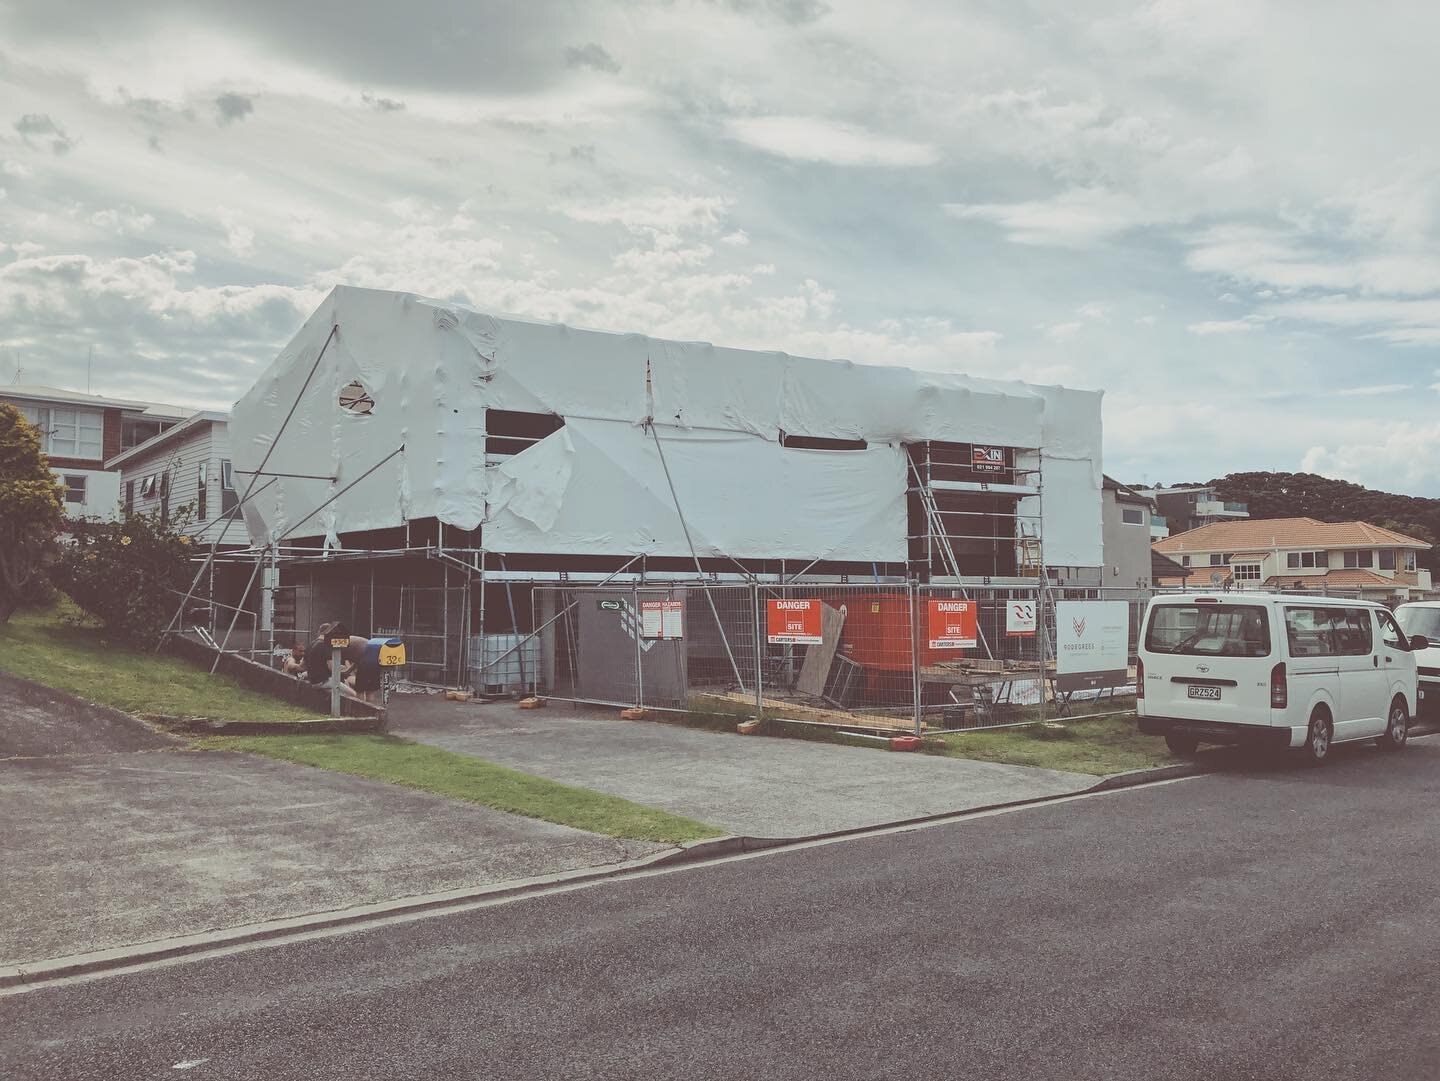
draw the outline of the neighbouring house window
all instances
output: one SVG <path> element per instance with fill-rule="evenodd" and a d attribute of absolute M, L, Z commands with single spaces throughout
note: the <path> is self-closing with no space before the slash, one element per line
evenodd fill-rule
<path fill-rule="evenodd" d="M 1404 556 L 1404 570 L 1408 572 L 1414 572 L 1417 566 L 1416 553 L 1412 550 L 1406 550 Z"/>
<path fill-rule="evenodd" d="M 21 406 L 21 412 L 41 433 L 43 450 L 49 456 L 101 461 L 103 455 L 103 414 L 95 411 L 29 406 Z"/>
<path fill-rule="evenodd" d="M 1287 569 L 1298 569 L 1300 566 L 1300 553 L 1296 552 L 1288 552 L 1286 558 L 1286 563 Z"/>
<path fill-rule="evenodd" d="M 1184 555 L 1181 559 L 1182 566 L 1189 567 L 1191 564 L 1191 557 L 1188 555 Z"/>
<path fill-rule="evenodd" d="M 138 446 L 172 427 L 172 423 L 138 417 L 128 416 L 123 418 L 121 430 L 121 450 L 126 451 Z"/>
<path fill-rule="evenodd" d="M 1222 566 L 1225 558 L 1219 553 L 1212 553 L 1209 557 L 1209 565 L 1214 566 Z"/>
<path fill-rule="evenodd" d="M 1122 521 L 1126 524 L 1143 525 L 1145 520 L 1144 510 L 1136 508 L 1122 508 Z"/>
<path fill-rule="evenodd" d="M 148 474 L 140 481 L 140 494 L 143 500 L 155 497 L 157 487 L 157 476 L 154 474 Z"/>
<path fill-rule="evenodd" d="M 1287 569 L 1310 568 L 1328 569 L 1328 553 L 1324 551 L 1309 551 L 1307 552 L 1288 552 L 1286 558 Z"/>
<path fill-rule="evenodd" d="M 228 460 L 221 460 L 221 516 L 229 515 L 238 506 L 239 498 L 235 488 L 232 462 Z"/>
<path fill-rule="evenodd" d="M 135 500 L 135 482 L 132 480 L 125 483 L 124 498 L 124 508 L 126 513 L 133 513 Z"/>
<path fill-rule="evenodd" d="M 64 480 L 67 489 L 65 498 L 66 504 L 83 504 L 86 500 L 86 490 L 87 478 L 82 475 L 65 475 Z"/>
<path fill-rule="evenodd" d="M 1261 565 L 1257 563 L 1238 563 L 1233 565 L 1233 576 L 1235 581 L 1261 581 Z"/>
<path fill-rule="evenodd" d="M 201 462 L 198 466 L 196 512 L 197 521 L 206 521 L 208 516 L 208 463 Z"/>
<path fill-rule="evenodd" d="M 1388 570 L 1392 571 L 1396 570 L 1397 562 L 1395 549 L 1379 549 L 1378 569 L 1383 570 Z"/>

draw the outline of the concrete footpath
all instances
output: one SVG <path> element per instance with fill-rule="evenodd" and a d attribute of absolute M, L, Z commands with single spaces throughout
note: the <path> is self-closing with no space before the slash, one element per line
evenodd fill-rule
<path fill-rule="evenodd" d="M 997 804 L 1075 793 L 1094 785 L 1100 779 L 1091 775 L 812 742 L 740 736 L 650 721 L 624 721 L 612 710 L 585 709 L 552 702 L 545 710 L 521 711 L 512 702 L 452 703 L 435 696 L 395 696 L 390 703 L 390 731 L 396 735 L 497 762 L 525 772 L 608 793 L 702 821 L 744 837 L 791 838 L 867 827 Z"/>
<path fill-rule="evenodd" d="M 618 863 L 665 850 L 667 846 L 609 838 L 365 779 L 245 755 L 185 751 L 183 743 L 118 713 L 0 675 L 0 808 L 5 855 L 0 868 L 0 966 L 448 890 L 470 888 Z"/>

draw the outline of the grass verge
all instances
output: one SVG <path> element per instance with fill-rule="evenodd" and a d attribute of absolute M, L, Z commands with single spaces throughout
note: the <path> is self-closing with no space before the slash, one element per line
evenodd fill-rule
<path fill-rule="evenodd" d="M 924 748 L 927 753 L 953 757 L 1091 774 L 1103 775 L 1175 764 L 1181 760 L 1170 754 L 1163 740 L 1139 733 L 1134 715 L 1065 719 L 1063 732 L 1047 731 L 1037 724 L 1009 729 L 950 734 L 926 738 Z"/>
<path fill-rule="evenodd" d="M 248 689 L 228 677 L 212 676 L 180 659 L 129 648 L 108 641 L 101 630 L 67 600 L 49 610 L 20 612 L 0 628 L 0 671 L 134 714 L 239 721 L 304 720 L 315 713 Z"/>
<path fill-rule="evenodd" d="M 544 779 L 477 758 L 389 736 L 347 734 L 306 736 L 216 736 L 195 740 L 198 745 L 210 749 L 246 752 L 391 783 L 490 807 L 495 809 L 618 838 L 677 843 L 721 836 L 724 832 L 683 817 L 617 797 Z"/>

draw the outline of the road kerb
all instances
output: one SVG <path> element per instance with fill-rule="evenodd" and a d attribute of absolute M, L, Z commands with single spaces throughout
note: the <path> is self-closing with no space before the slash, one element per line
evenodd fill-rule
<path fill-rule="evenodd" d="M 967 818 L 993 812 L 1054 802 L 1208 772 L 1221 767 L 1197 763 L 1185 763 L 1109 776 L 1080 791 L 1008 801 L 894 821 L 794 837 L 731 836 L 688 842 L 658 854 L 616 864 L 514 881 L 492 886 L 463 889 L 360 906 L 339 911 L 300 916 L 93 952 L 0 967 L 0 994 L 35 984 L 135 967 L 149 963 L 266 942 L 303 933 L 366 925 L 390 917 L 429 914 L 441 915 L 448 908 L 459 908 L 479 902 L 513 898 L 562 886 L 580 886 L 628 874 L 738 855 L 785 848 Z"/>

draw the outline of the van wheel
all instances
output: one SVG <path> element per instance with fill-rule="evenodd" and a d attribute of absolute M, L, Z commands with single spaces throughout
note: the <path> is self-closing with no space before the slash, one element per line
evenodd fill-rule
<path fill-rule="evenodd" d="M 1165 735 L 1166 745 L 1170 752 L 1178 756 L 1187 757 L 1194 754 L 1198 747 L 1198 739 L 1190 735 L 1174 732 L 1170 732 Z"/>
<path fill-rule="evenodd" d="M 1311 718 L 1302 752 L 1305 759 L 1311 765 L 1322 765 L 1328 758 L 1331 746 L 1331 727 L 1327 717 L 1318 711 Z"/>
<path fill-rule="evenodd" d="M 1409 717 L 1403 701 L 1397 697 L 1391 705 L 1385 734 L 1377 742 L 1380 747 L 1387 750 L 1396 751 L 1403 749 L 1408 739 Z"/>

